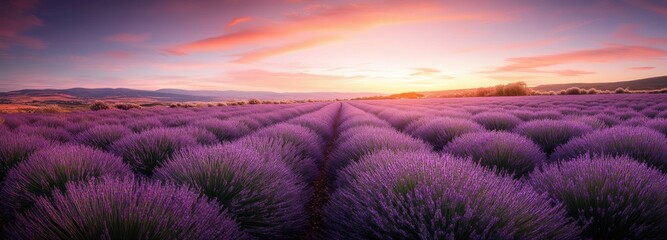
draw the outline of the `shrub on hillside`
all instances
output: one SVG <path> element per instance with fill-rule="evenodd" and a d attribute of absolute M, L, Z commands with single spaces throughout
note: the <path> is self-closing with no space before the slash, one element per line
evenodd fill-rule
<path fill-rule="evenodd" d="M 95 101 L 92 105 L 91 103 L 90 109 L 94 111 L 103 110 L 111 109 L 109 108 L 111 107 L 107 104 L 103 102 L 99 101 Z"/>
<path fill-rule="evenodd" d="M 141 106 L 137 104 L 129 103 L 122 103 L 114 105 L 115 108 L 122 110 L 139 109 L 141 108 Z"/>

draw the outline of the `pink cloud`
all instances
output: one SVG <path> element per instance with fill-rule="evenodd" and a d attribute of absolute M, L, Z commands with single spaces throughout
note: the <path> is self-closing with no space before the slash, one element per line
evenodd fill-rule
<path fill-rule="evenodd" d="M 594 72 L 579 70 L 556 70 L 554 71 L 546 71 L 544 72 L 557 74 L 557 75 L 566 77 L 577 76 L 583 75 L 594 74 Z"/>
<path fill-rule="evenodd" d="M 294 12 L 281 21 L 276 21 L 235 32 L 178 45 L 167 48 L 165 52 L 176 55 L 185 55 L 198 52 L 225 50 L 245 45 L 258 44 L 272 44 L 277 39 L 300 38 L 304 35 L 334 35 L 342 37 L 347 37 L 354 33 L 379 26 L 429 21 L 462 20 L 472 20 L 497 21 L 507 19 L 495 12 L 484 12 L 464 13 L 453 11 L 443 13 L 444 7 L 441 2 L 433 0 L 413 1 L 393 0 L 380 1 L 340 4 L 336 5 L 318 4 L 306 6 L 300 11 Z"/>
<path fill-rule="evenodd" d="M 123 33 L 113 35 L 105 37 L 104 36 L 104 40 L 111 42 L 124 43 L 138 43 L 146 41 L 148 38 L 148 34 Z"/>
<path fill-rule="evenodd" d="M 243 16 L 245 17 L 238 17 L 233 19 L 227 24 L 227 28 L 229 28 L 244 22 L 246 22 L 250 21 L 254 18 L 247 16 Z"/>
<path fill-rule="evenodd" d="M 657 67 L 649 66 L 643 66 L 639 67 L 628 67 L 628 69 L 633 70 L 651 70 L 656 68 Z"/>
<path fill-rule="evenodd" d="M 338 37 L 326 36 L 328 37 L 323 37 L 311 39 L 281 46 L 273 48 L 269 48 L 251 52 L 244 54 L 233 62 L 242 63 L 250 63 L 254 62 L 270 57 L 283 54 L 297 51 L 318 46 L 329 43 L 340 39 Z"/>
<path fill-rule="evenodd" d="M 664 3 L 666 2 L 662 2 L 662 4 L 658 3 L 656 3 L 646 0 L 626 0 L 628 3 L 633 5 L 644 9 L 650 11 L 660 14 L 664 16 L 667 16 L 667 4 Z"/>
<path fill-rule="evenodd" d="M 495 51 L 503 51 L 519 49 L 525 49 L 541 47 L 552 45 L 559 42 L 565 38 L 559 37 L 551 37 L 548 38 L 532 41 L 512 43 L 511 44 L 488 46 L 483 46 L 471 48 L 463 49 L 457 52 L 461 53 L 478 52 L 482 51 L 486 52 Z"/>
<path fill-rule="evenodd" d="M 622 24 L 616 31 L 613 35 L 613 37 L 622 40 L 628 41 L 636 44 L 647 45 L 658 45 L 667 44 L 667 37 L 660 37 L 646 36 L 639 33 L 641 26 L 636 24 Z"/>
<path fill-rule="evenodd" d="M 590 63 L 613 62 L 631 60 L 642 60 L 659 58 L 667 56 L 667 51 L 661 49 L 648 47 L 636 46 L 617 45 L 594 49 L 581 50 L 549 55 L 545 55 L 529 57 L 511 58 L 507 60 L 511 63 L 496 70 L 503 72 L 522 71 L 531 71 L 537 68 L 553 66 L 571 63 Z"/>
<path fill-rule="evenodd" d="M 32 13 L 39 3 L 37 0 L 16 0 L 12 1 L 4 1 L 0 7 L 0 48 L 5 50 L 11 48 L 11 46 L 16 45 L 22 46 L 35 49 L 41 49 L 46 48 L 46 43 L 39 39 L 30 36 L 24 35 L 24 32 L 43 25 L 42 21 Z"/>
<path fill-rule="evenodd" d="M 129 52 L 119 51 L 109 51 L 102 54 L 104 55 L 104 56 L 116 59 L 127 59 L 131 57 L 132 56 Z"/>
<path fill-rule="evenodd" d="M 560 25 L 555 28 L 552 32 L 553 33 L 558 33 L 565 32 L 580 28 L 593 23 L 597 21 L 602 20 L 602 18 L 596 18 L 594 19 L 593 19 L 582 21 L 565 24 Z"/>
<path fill-rule="evenodd" d="M 434 18 L 433 14 L 423 15 L 432 12 L 433 3 L 414 3 L 402 1 L 389 1 L 395 4 L 376 4 L 366 3 L 356 4 L 328 5 L 316 8 L 308 7 L 298 16 L 292 15 L 287 20 L 273 24 L 255 27 L 233 33 L 200 40 L 168 48 L 167 52 L 178 55 L 183 55 L 196 52 L 219 50 L 223 50 L 236 47 L 240 45 L 255 43 L 289 37 L 313 31 L 322 32 L 337 32 L 356 31 L 380 25 L 422 20 L 426 18 Z"/>

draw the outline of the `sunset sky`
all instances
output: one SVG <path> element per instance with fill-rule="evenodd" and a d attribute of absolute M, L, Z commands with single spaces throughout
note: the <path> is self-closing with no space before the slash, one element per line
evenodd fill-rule
<path fill-rule="evenodd" d="M 395 93 L 396 92 L 468 88 L 524 81 L 530 86 L 552 83 L 621 81 L 667 74 L 667 0 L 586 1 L 580 0 L 545 1 L 508 1 L 500 0 L 478 1 L 382 0 L 347 1 L 301 0 L 202 0 L 180 1 L 173 0 L 109 1 L 72 0 L 66 1 L 2 0 L 0 11 L 0 92 L 28 88 L 121 87 L 152 90 L 163 88 L 239 90 L 262 90 L 283 92 L 342 91 Z"/>

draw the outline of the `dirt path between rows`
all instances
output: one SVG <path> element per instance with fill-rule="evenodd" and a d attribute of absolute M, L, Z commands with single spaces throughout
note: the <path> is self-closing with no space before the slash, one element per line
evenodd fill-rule
<path fill-rule="evenodd" d="M 307 225 L 305 233 L 300 239 L 310 240 L 311 239 L 315 239 L 322 230 L 323 218 L 323 209 L 329 200 L 329 184 L 328 167 L 328 163 L 334 149 L 338 133 L 337 129 L 339 124 L 341 109 L 342 111 L 342 104 L 341 104 L 336 114 L 333 124 L 333 134 L 331 139 L 327 142 L 323 161 L 318 170 L 319 172 L 317 179 L 313 182 L 313 195 L 309 202 L 306 206 L 306 210 L 308 214 Z"/>

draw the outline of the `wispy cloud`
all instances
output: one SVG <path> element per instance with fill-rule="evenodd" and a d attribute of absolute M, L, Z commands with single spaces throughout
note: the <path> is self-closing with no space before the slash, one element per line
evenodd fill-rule
<path fill-rule="evenodd" d="M 230 28 L 236 25 L 253 20 L 253 18 L 249 16 L 242 16 L 244 17 L 239 17 L 235 18 L 228 22 L 227 27 L 228 28 Z"/>
<path fill-rule="evenodd" d="M 26 35 L 25 32 L 34 28 L 42 26 L 43 24 L 42 20 L 32 13 L 39 3 L 37 0 L 13 0 L 11 1 L 4 1 L 0 2 L 0 50 L 6 50 L 14 46 L 21 46 L 36 49 L 41 49 L 46 48 L 47 43 L 37 38 Z"/>
<path fill-rule="evenodd" d="M 308 6 L 297 15 L 289 15 L 286 20 L 254 27 L 231 33 L 166 48 L 166 52 L 177 55 L 184 55 L 197 52 L 224 50 L 247 44 L 270 43 L 278 39 L 283 39 L 309 33 L 323 33 L 327 35 L 335 34 L 339 36 L 378 26 L 428 20 L 437 18 L 436 10 L 441 8 L 436 1 L 382 1 L 373 2 L 333 5 L 314 5 Z"/>
<path fill-rule="evenodd" d="M 651 70 L 657 68 L 653 66 L 641 66 L 639 67 L 630 67 L 627 69 L 634 70 Z"/>
<path fill-rule="evenodd" d="M 634 44 L 647 45 L 651 46 L 667 44 L 667 36 L 658 37 L 652 36 L 648 36 L 644 35 L 639 32 L 641 30 L 641 26 L 637 24 L 624 24 L 619 27 L 613 35 L 614 38 L 625 41 L 630 42 Z"/>
<path fill-rule="evenodd" d="M 302 41 L 276 47 L 270 48 L 261 49 L 256 51 L 249 52 L 242 55 L 237 59 L 233 62 L 240 63 L 251 63 L 270 57 L 287 53 L 292 52 L 299 51 L 305 49 L 314 47 L 329 43 L 340 39 L 340 37 L 328 36 L 324 36 L 326 37 L 321 37 Z"/>
<path fill-rule="evenodd" d="M 148 34 L 128 33 L 121 33 L 117 34 L 104 37 L 104 40 L 111 42 L 122 43 L 138 43 L 143 42 L 147 40 L 149 36 Z"/>
<path fill-rule="evenodd" d="M 646 0 L 626 0 L 629 4 L 642 8 L 648 11 L 654 12 L 664 16 L 667 17 L 667 3 L 659 1 L 655 2 L 653 2 Z"/>
<path fill-rule="evenodd" d="M 534 71 L 539 68 L 559 65 L 571 63 L 593 63 L 614 62 L 632 60 L 642 60 L 659 58 L 667 56 L 667 51 L 661 49 L 648 47 L 638 46 L 617 45 L 600 48 L 581 50 L 548 55 L 544 55 L 528 57 L 511 58 L 507 60 L 511 63 L 496 69 L 497 71 L 504 72 Z"/>
<path fill-rule="evenodd" d="M 414 71 L 410 76 L 431 76 L 439 74 L 441 71 L 436 69 L 430 68 L 415 68 Z"/>

